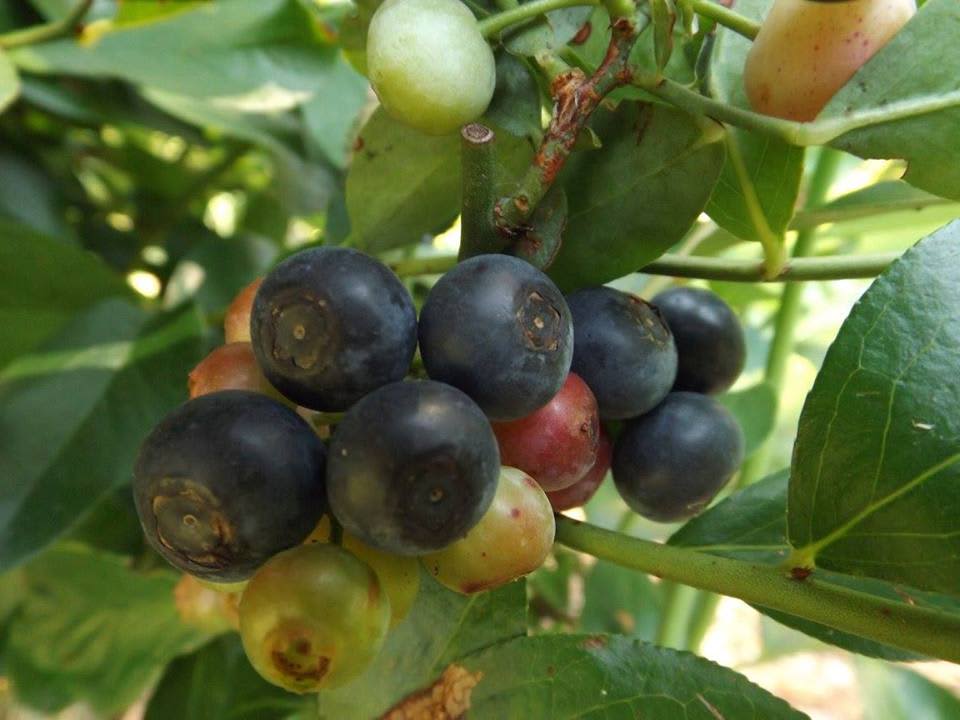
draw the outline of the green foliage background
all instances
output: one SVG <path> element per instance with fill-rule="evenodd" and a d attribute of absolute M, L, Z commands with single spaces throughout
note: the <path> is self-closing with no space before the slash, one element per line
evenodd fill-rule
<path fill-rule="evenodd" d="M 791 718 L 803 715 L 733 671 L 696 656 L 700 637 L 677 621 L 678 588 L 559 547 L 550 563 L 527 580 L 473 599 L 452 595 L 425 577 L 419 601 L 368 673 L 347 687 L 305 700 L 274 689 L 252 673 L 234 634 L 184 621 L 173 604 L 177 575 L 144 546 L 127 487 L 138 442 L 161 416 L 186 398 L 186 374 L 222 337 L 222 313 L 237 290 L 294 250 L 315 243 L 348 244 L 399 264 L 454 252 L 461 171 L 458 138 L 421 136 L 381 112 L 361 72 L 363 30 L 376 5 L 279 0 L 95 1 L 80 32 L 33 43 L 4 43 L 19 30 L 64 19 L 75 5 L 67 0 L 0 0 L 0 551 L 0 709 L 25 706 L 50 714 L 81 705 L 96 717 L 112 717 L 139 700 L 149 718 L 370 718 L 431 681 L 452 661 L 484 673 L 470 717 Z M 911 250 L 867 291 L 866 279 L 811 284 L 802 291 L 786 382 L 771 382 L 764 366 L 784 296 L 780 285 L 701 280 L 735 307 L 748 329 L 748 368 L 737 389 L 723 398 L 744 427 L 749 447 L 776 473 L 721 502 L 682 528 L 658 526 L 629 516 L 608 483 L 585 511 L 590 522 L 685 548 L 773 565 L 792 553 L 815 553 L 823 582 L 960 616 L 960 430 L 956 418 L 960 337 L 960 224 L 960 148 L 960 13 L 954 0 L 930 0 L 896 40 L 865 67 L 823 112 L 824 127 L 842 127 L 829 150 L 805 149 L 774 133 L 730 126 L 634 87 L 620 89 L 597 114 L 557 182 L 564 198 L 564 243 L 550 274 L 565 288 L 608 282 L 648 296 L 675 280 L 633 272 L 666 253 L 755 264 L 771 235 L 788 253 L 806 233 L 819 257 Z M 486 120 L 498 133 L 498 191 L 509 195 L 543 135 L 548 83 L 533 61 L 539 52 L 563 49 L 566 61 L 590 69 L 601 59 L 609 32 L 605 9 L 560 9 L 497 42 L 498 88 Z M 826 643 L 853 653 L 867 717 L 960 717 L 960 700 L 909 669 L 867 659 L 915 660 L 917 655 L 760 606 L 764 614 L 765 658 Z M 728 29 L 688 36 L 680 23 L 643 34 L 631 58 L 636 66 L 735 107 L 747 108 L 739 77 L 749 42 Z M 813 171 L 823 161 L 836 168 L 820 199 L 810 190 Z M 770 0 L 738 0 L 734 8 L 748 18 L 762 18 Z M 588 18 L 594 29 L 586 43 L 564 47 Z M 419 302 L 432 277 L 407 280 Z M 708 595 L 686 595 L 691 608 L 711 603 Z M 481 18 L 495 7 L 471 3 Z M 884 120 L 893 104 L 907 114 Z"/>

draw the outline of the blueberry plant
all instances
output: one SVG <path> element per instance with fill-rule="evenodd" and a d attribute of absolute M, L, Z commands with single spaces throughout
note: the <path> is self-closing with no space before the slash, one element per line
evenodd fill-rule
<path fill-rule="evenodd" d="M 960 699 L 907 662 L 960 663 L 960 30 L 956 0 L 189 0 L 0 0 L 0 660 L 0 714 L 23 707 L 45 715 L 78 707 L 94 717 L 199 718 L 805 718 L 802 708 L 747 679 L 735 658 L 718 666 L 707 635 L 738 630 L 716 620 L 722 596 L 743 600 L 761 628 L 758 659 L 832 647 L 857 673 L 863 717 L 960 717 Z"/>

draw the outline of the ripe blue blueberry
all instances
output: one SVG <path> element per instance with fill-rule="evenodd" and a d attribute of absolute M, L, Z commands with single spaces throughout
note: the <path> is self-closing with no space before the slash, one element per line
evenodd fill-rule
<path fill-rule="evenodd" d="M 594 287 L 573 292 L 567 299 L 573 318 L 575 345 L 572 368 L 588 385 L 596 397 L 601 419 L 625 419 L 638 416 L 652 409 L 666 396 L 674 382 L 677 368 L 677 353 L 670 330 L 656 309 L 640 298 L 608 287 Z"/>
<path fill-rule="evenodd" d="M 332 511 L 344 528 L 367 544 L 395 554 L 416 555 L 438 550 L 463 537 L 480 520 L 495 495 L 500 467 L 499 453 L 495 436 L 484 414 L 470 398 L 455 388 L 433 381 L 415 381 L 390 384 L 371 393 L 349 409 L 332 437 L 327 477 L 328 495 Z"/>
<path fill-rule="evenodd" d="M 716 294 L 707 290 L 689 287 L 675 287 L 660 293 L 651 300 L 662 313 L 673 334 L 678 354 L 678 369 L 674 390 L 716 394 L 725 391 L 736 381 L 744 367 L 746 351 L 743 329 L 732 309 Z"/>
<path fill-rule="evenodd" d="M 510 256 L 490 254 L 473 257 L 459 264 L 440 279 L 431 290 L 420 315 L 419 348 L 429 377 L 457 387 L 469 395 L 491 419 L 510 420 L 526 416 L 549 402 L 561 388 L 569 372 L 573 349 L 573 332 L 569 308 L 561 293 L 548 277 L 525 261 Z"/>
<path fill-rule="evenodd" d="M 666 522 L 686 519 L 700 512 L 727 483 L 740 466 L 744 452 L 744 441 L 741 429 L 731 414 L 711 397 L 695 393 L 671 392 L 660 405 L 649 413 L 626 423 L 615 444 L 612 467 L 615 484 L 622 498 L 635 511 L 651 520 Z"/>
<path fill-rule="evenodd" d="M 405 377 L 416 347 L 416 313 L 411 297 L 397 276 L 379 261 L 353 249 L 323 247 L 302 251 L 284 261 L 266 276 L 255 297 L 251 318 L 251 334 L 254 351 L 265 376 L 283 395 L 303 406 L 317 410 L 342 411 L 374 389 Z"/>
<path fill-rule="evenodd" d="M 143 442 L 135 465 L 133 488 L 138 515 L 149 543 L 174 566 L 199 577 L 226 583 L 245 580 L 269 557 L 306 539 L 326 508 L 324 482 L 326 450 L 310 426 L 290 408 L 258 392 L 229 390 L 200 396 L 176 408 L 159 423 Z"/>

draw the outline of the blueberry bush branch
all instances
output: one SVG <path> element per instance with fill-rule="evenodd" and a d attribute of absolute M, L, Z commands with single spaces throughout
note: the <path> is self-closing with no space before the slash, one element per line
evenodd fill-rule
<path fill-rule="evenodd" d="M 627 64 L 630 52 L 638 36 L 637 26 L 632 20 L 621 18 L 613 22 L 611 39 L 604 60 L 593 74 L 587 78 L 578 68 L 557 77 L 551 87 L 555 103 L 553 118 L 528 170 L 520 182 L 518 190 L 511 196 L 499 200 L 494 209 L 496 225 L 508 239 L 522 232 L 524 223 L 552 185 L 592 113 L 609 92 L 630 82 L 632 75 Z"/>
<path fill-rule="evenodd" d="M 871 254 L 844 256 L 834 256 L 788 259 L 775 277 L 767 275 L 764 261 L 747 261 L 729 258 L 688 256 L 667 253 L 639 270 L 645 274 L 737 282 L 790 282 L 868 278 L 875 277 L 898 257 L 898 253 Z M 442 274 L 454 266 L 457 258 L 453 256 L 432 256 L 395 261 L 391 266 L 399 276 Z"/>
<path fill-rule="evenodd" d="M 891 601 L 820 581 L 814 576 L 797 581 L 783 568 L 720 557 L 627 536 L 562 516 L 556 516 L 556 539 L 562 545 L 626 567 L 649 573 L 664 579 L 738 598 L 755 605 L 783 612 L 898 648 L 954 662 L 960 661 L 960 647 L 955 640 L 960 634 L 960 618 L 905 603 Z"/>
<path fill-rule="evenodd" d="M 44 42 L 72 34 L 78 27 L 81 21 L 93 4 L 93 0 L 80 0 L 70 13 L 60 20 L 45 24 L 14 31 L 0 35 L 0 49 L 10 49 Z"/>
<path fill-rule="evenodd" d="M 495 199 L 495 159 L 494 155 L 495 135 L 491 129 L 479 123 L 471 123 L 461 128 L 461 175 L 462 191 L 460 260 L 465 259 L 474 255 L 501 250 L 504 244 L 502 237 L 497 233 L 492 221 Z"/>

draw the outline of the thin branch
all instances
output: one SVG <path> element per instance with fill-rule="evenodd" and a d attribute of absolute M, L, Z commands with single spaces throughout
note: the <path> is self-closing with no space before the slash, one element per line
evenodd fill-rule
<path fill-rule="evenodd" d="M 44 42 L 73 34 L 83 18 L 93 4 L 93 0 L 80 0 L 67 16 L 58 21 L 14 31 L 0 35 L 0 49 L 10 49 Z"/>
<path fill-rule="evenodd" d="M 750 40 L 755 39 L 761 26 L 756 22 L 739 14 L 716 2 L 709 0 L 684 0 L 685 4 L 689 6 L 696 14 L 714 21 Z"/>
<path fill-rule="evenodd" d="M 594 6 L 599 4 L 597 0 L 532 0 L 526 3 L 505 9 L 478 22 L 478 26 L 482 35 L 486 38 L 497 37 L 502 31 L 512 27 L 524 24 L 536 19 L 548 12 L 559 9 L 578 6 Z"/>
<path fill-rule="evenodd" d="M 553 117 L 542 142 L 516 193 L 497 202 L 495 212 L 497 225 L 507 238 L 511 238 L 516 234 L 552 185 L 563 166 L 586 122 L 605 96 L 613 90 L 631 82 L 632 74 L 628 67 L 629 54 L 638 36 L 636 25 L 630 20 L 622 18 L 612 23 L 610 43 L 604 60 L 589 79 L 577 68 L 561 75 L 553 83 L 552 92 L 555 102 Z"/>
<path fill-rule="evenodd" d="M 887 645 L 932 657 L 960 663 L 960 616 L 890 600 L 819 580 L 815 573 L 804 580 L 794 579 L 782 568 L 712 555 L 692 550 L 630 537 L 562 516 L 556 516 L 556 541 L 568 547 L 620 565 L 690 586 L 738 598 L 761 607 L 782 612 Z"/>

